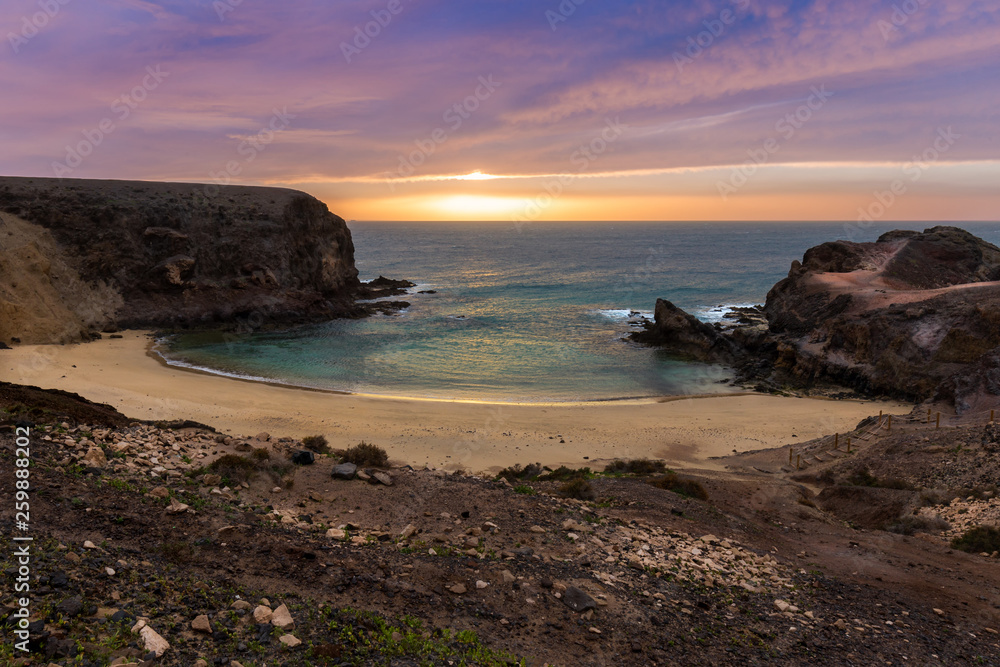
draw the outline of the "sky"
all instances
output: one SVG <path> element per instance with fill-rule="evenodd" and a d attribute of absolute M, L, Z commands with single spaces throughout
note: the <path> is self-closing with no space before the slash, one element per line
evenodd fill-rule
<path fill-rule="evenodd" d="M 776 3 L 753 0 L 620 1 L 608 0 L 285 0 L 5 0 L 0 6 L 0 174 L 270 185 L 306 190 L 348 220 L 765 220 L 948 221 L 1000 219 L 1000 5 L 997 0 L 800 0 Z"/>

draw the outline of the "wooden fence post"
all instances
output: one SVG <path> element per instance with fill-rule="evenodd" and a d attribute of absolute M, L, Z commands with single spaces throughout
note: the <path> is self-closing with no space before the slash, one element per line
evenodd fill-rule
<path fill-rule="evenodd" d="M 887 419 L 887 427 L 888 431 L 891 431 L 892 419 L 892 415 L 890 414 Z"/>
<path fill-rule="evenodd" d="M 927 416 L 925 422 L 926 423 L 930 424 L 929 423 L 931 419 L 931 415 L 932 411 L 929 407 L 927 411 Z"/>
<path fill-rule="evenodd" d="M 796 455 L 796 470 L 800 470 L 801 459 L 801 455 Z"/>

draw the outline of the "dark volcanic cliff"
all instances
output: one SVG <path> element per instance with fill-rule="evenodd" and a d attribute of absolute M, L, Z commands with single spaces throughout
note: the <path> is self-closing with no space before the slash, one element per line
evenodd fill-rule
<path fill-rule="evenodd" d="M 789 274 L 769 291 L 763 311 L 767 327 L 746 326 L 708 333 L 700 343 L 705 350 L 724 350 L 722 355 L 708 354 L 708 360 L 731 363 L 732 353 L 717 341 L 720 337 L 737 345 L 749 377 L 797 387 L 810 387 L 827 381 L 864 392 L 922 399 L 936 396 L 953 401 L 959 412 L 998 402 L 1000 391 L 1000 249 L 956 227 L 935 227 L 924 232 L 898 231 L 887 233 L 873 243 L 829 242 L 807 250 L 802 262 L 794 261 Z M 694 330 L 675 316 L 661 321 L 659 303 L 656 322 L 644 336 L 668 341 L 676 338 L 679 325 L 687 348 L 699 346 L 688 339 Z"/>
<path fill-rule="evenodd" d="M 193 184 L 29 178 L 0 178 L 0 210 L 4 224 L 0 231 L 0 314 L 0 340 L 15 336 L 26 342 L 71 340 L 88 329 L 133 326 L 176 327 L 284 323 L 358 314 L 353 299 L 359 288 L 352 238 L 344 220 L 331 213 L 323 203 L 304 193 L 286 189 L 233 186 L 214 188 L 207 197 L 205 186 Z M 39 315 L 53 323 L 68 313 L 76 318 L 66 326 L 33 326 Z"/>

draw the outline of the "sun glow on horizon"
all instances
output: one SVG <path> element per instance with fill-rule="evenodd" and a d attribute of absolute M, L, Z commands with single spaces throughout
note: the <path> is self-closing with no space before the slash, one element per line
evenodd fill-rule
<path fill-rule="evenodd" d="M 477 195 L 454 195 L 442 198 L 436 198 L 429 204 L 432 208 L 451 216 L 457 216 L 476 220 L 506 218 L 524 209 L 527 202 L 523 199 L 512 197 Z"/>

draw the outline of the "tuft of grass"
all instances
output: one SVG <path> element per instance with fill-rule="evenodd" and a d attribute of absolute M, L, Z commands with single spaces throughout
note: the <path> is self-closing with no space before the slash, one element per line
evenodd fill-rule
<path fill-rule="evenodd" d="M 662 461 L 644 459 L 634 459 L 625 461 L 621 460 L 616 460 L 606 466 L 604 472 L 612 474 L 627 474 L 642 475 L 663 474 L 668 472 L 665 463 Z"/>
<path fill-rule="evenodd" d="M 582 500 L 594 500 L 596 495 L 591 485 L 583 476 L 569 480 L 559 488 L 561 494 L 567 497 Z"/>
<path fill-rule="evenodd" d="M 655 487 L 670 491 L 680 495 L 693 498 L 704 501 L 707 501 L 709 497 L 707 492 L 701 484 L 694 480 L 680 478 L 674 471 L 668 471 L 662 476 L 651 479 L 646 482 Z"/>
<path fill-rule="evenodd" d="M 333 453 L 344 462 L 352 463 L 360 467 L 386 467 L 388 460 L 388 453 L 383 449 L 375 445 L 363 441 L 356 445 L 344 450 L 337 450 Z"/>
<path fill-rule="evenodd" d="M 513 492 L 524 495 L 536 495 L 537 493 L 534 488 L 530 486 L 525 484 L 521 484 L 513 487 Z"/>
<path fill-rule="evenodd" d="M 265 448 L 254 448 L 251 453 L 251 458 L 255 461 L 262 462 L 270 460 L 270 452 Z"/>
<path fill-rule="evenodd" d="M 541 481 L 568 481 L 580 478 L 588 478 L 593 476 L 593 473 L 589 467 L 585 467 L 577 469 L 571 469 L 561 465 L 559 468 L 550 471 L 545 474 L 539 476 L 537 479 Z"/>
<path fill-rule="evenodd" d="M 302 440 L 303 447 L 316 453 L 324 454 L 329 452 L 328 440 L 322 435 L 305 436 Z"/>
<path fill-rule="evenodd" d="M 952 540 L 951 546 L 956 549 L 971 553 L 992 553 L 995 551 L 1000 551 L 1000 529 L 990 526 L 979 526 L 969 530 L 961 536 Z"/>

